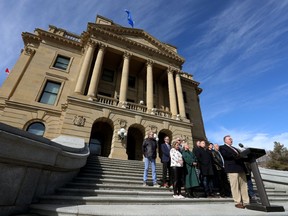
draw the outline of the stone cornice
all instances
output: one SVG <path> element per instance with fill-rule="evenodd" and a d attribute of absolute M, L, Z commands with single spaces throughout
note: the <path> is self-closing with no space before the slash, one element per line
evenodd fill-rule
<path fill-rule="evenodd" d="M 13 101 L 5 100 L 6 106 L 15 108 L 16 109 L 20 109 L 18 110 L 24 109 L 28 111 L 35 112 L 39 111 L 37 110 L 42 110 L 50 114 L 50 115 L 59 116 L 60 116 L 62 112 L 60 110 L 56 110 L 44 107 L 37 106 L 33 105 L 26 104 Z"/>
<path fill-rule="evenodd" d="M 38 45 L 41 41 L 41 38 L 38 36 L 34 34 L 27 32 L 22 32 L 22 38 L 24 42 L 25 45 L 32 43 L 37 43 Z"/>
<path fill-rule="evenodd" d="M 41 39 L 45 38 L 49 38 L 58 42 L 64 43 L 66 45 L 71 46 L 77 48 L 83 48 L 83 45 L 79 37 L 79 41 L 74 38 L 67 36 L 58 35 L 54 33 L 49 32 L 38 28 L 34 31 L 39 35 L 37 36 Z"/>
<path fill-rule="evenodd" d="M 167 58 L 171 59 L 181 64 L 181 65 L 185 62 L 184 58 L 181 57 L 176 53 L 172 51 L 160 42 L 150 35 L 142 30 L 137 29 L 125 28 L 121 27 L 121 28 L 113 26 L 107 26 L 91 23 L 89 23 L 87 29 L 87 30 L 92 36 L 94 31 L 95 32 L 102 34 L 117 40 L 128 44 L 131 46 L 139 48 L 145 50 L 150 53 L 163 56 Z M 121 36 L 121 34 L 126 34 L 144 37 L 146 39 L 154 45 L 158 47 L 160 49 L 159 50 L 154 48 L 138 42 Z"/>

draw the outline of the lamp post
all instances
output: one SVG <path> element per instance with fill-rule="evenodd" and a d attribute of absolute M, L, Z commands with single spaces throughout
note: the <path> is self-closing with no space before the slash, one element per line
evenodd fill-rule
<path fill-rule="evenodd" d="M 120 140 L 124 140 L 127 135 L 127 130 L 126 132 L 125 128 L 120 128 L 120 130 L 118 132 L 118 137 Z"/>

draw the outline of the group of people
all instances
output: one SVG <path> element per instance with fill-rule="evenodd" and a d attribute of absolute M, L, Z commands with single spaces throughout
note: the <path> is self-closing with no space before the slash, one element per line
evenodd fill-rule
<path fill-rule="evenodd" d="M 227 135 L 223 138 L 224 144 L 220 146 L 216 144 L 209 143 L 208 146 L 206 140 L 198 141 L 192 152 L 188 142 L 178 137 L 170 142 L 170 138 L 168 136 L 164 137 L 164 143 L 160 145 L 161 149 L 161 161 L 163 165 L 162 178 L 162 186 L 157 183 L 156 169 L 157 143 L 152 132 L 148 132 L 148 138 L 144 140 L 142 147 L 145 165 L 143 178 L 144 184 L 142 185 L 147 186 L 147 181 L 149 166 L 150 163 L 152 166 L 152 178 L 154 187 L 162 187 L 173 188 L 173 198 L 186 198 L 182 195 L 181 190 L 182 186 L 184 186 L 185 192 L 185 196 L 191 198 L 196 197 L 200 194 L 195 193 L 195 188 L 202 186 L 204 190 L 204 197 L 219 197 L 215 195 L 215 189 L 217 186 L 220 197 L 228 197 L 232 197 L 235 203 L 235 207 L 242 208 L 249 204 L 250 200 L 248 193 L 247 178 L 246 176 L 248 172 L 243 160 L 240 156 L 240 150 L 232 146 L 233 140 L 231 136 Z"/>

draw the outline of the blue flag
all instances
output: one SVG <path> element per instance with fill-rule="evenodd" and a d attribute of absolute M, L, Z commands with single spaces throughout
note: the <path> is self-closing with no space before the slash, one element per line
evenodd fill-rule
<path fill-rule="evenodd" d="M 131 15 L 131 12 L 126 9 L 125 10 L 126 14 L 127 12 L 128 18 L 127 16 L 128 22 L 132 27 L 133 29 L 134 25 L 134 22 Z"/>

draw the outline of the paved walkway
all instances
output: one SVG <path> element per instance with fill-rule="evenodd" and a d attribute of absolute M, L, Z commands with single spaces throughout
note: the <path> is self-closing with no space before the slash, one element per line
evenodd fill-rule
<path fill-rule="evenodd" d="M 46 205 L 46 209 L 47 208 L 53 209 L 57 211 L 59 216 L 64 215 L 68 212 L 77 215 L 90 215 L 113 216 L 176 216 L 240 216 L 268 216 L 272 215 L 277 216 L 288 216 L 288 203 L 278 203 L 277 205 L 283 206 L 286 212 L 267 212 L 257 211 L 245 209 L 238 209 L 234 207 L 233 203 L 218 204 L 214 203 L 208 204 L 197 204 L 181 205 L 172 206 L 174 205 L 125 205 L 127 206 L 119 205 L 90 205 L 68 206 L 57 206 L 49 205 L 51 206 Z M 270 204 L 275 206 L 275 203 Z"/>

